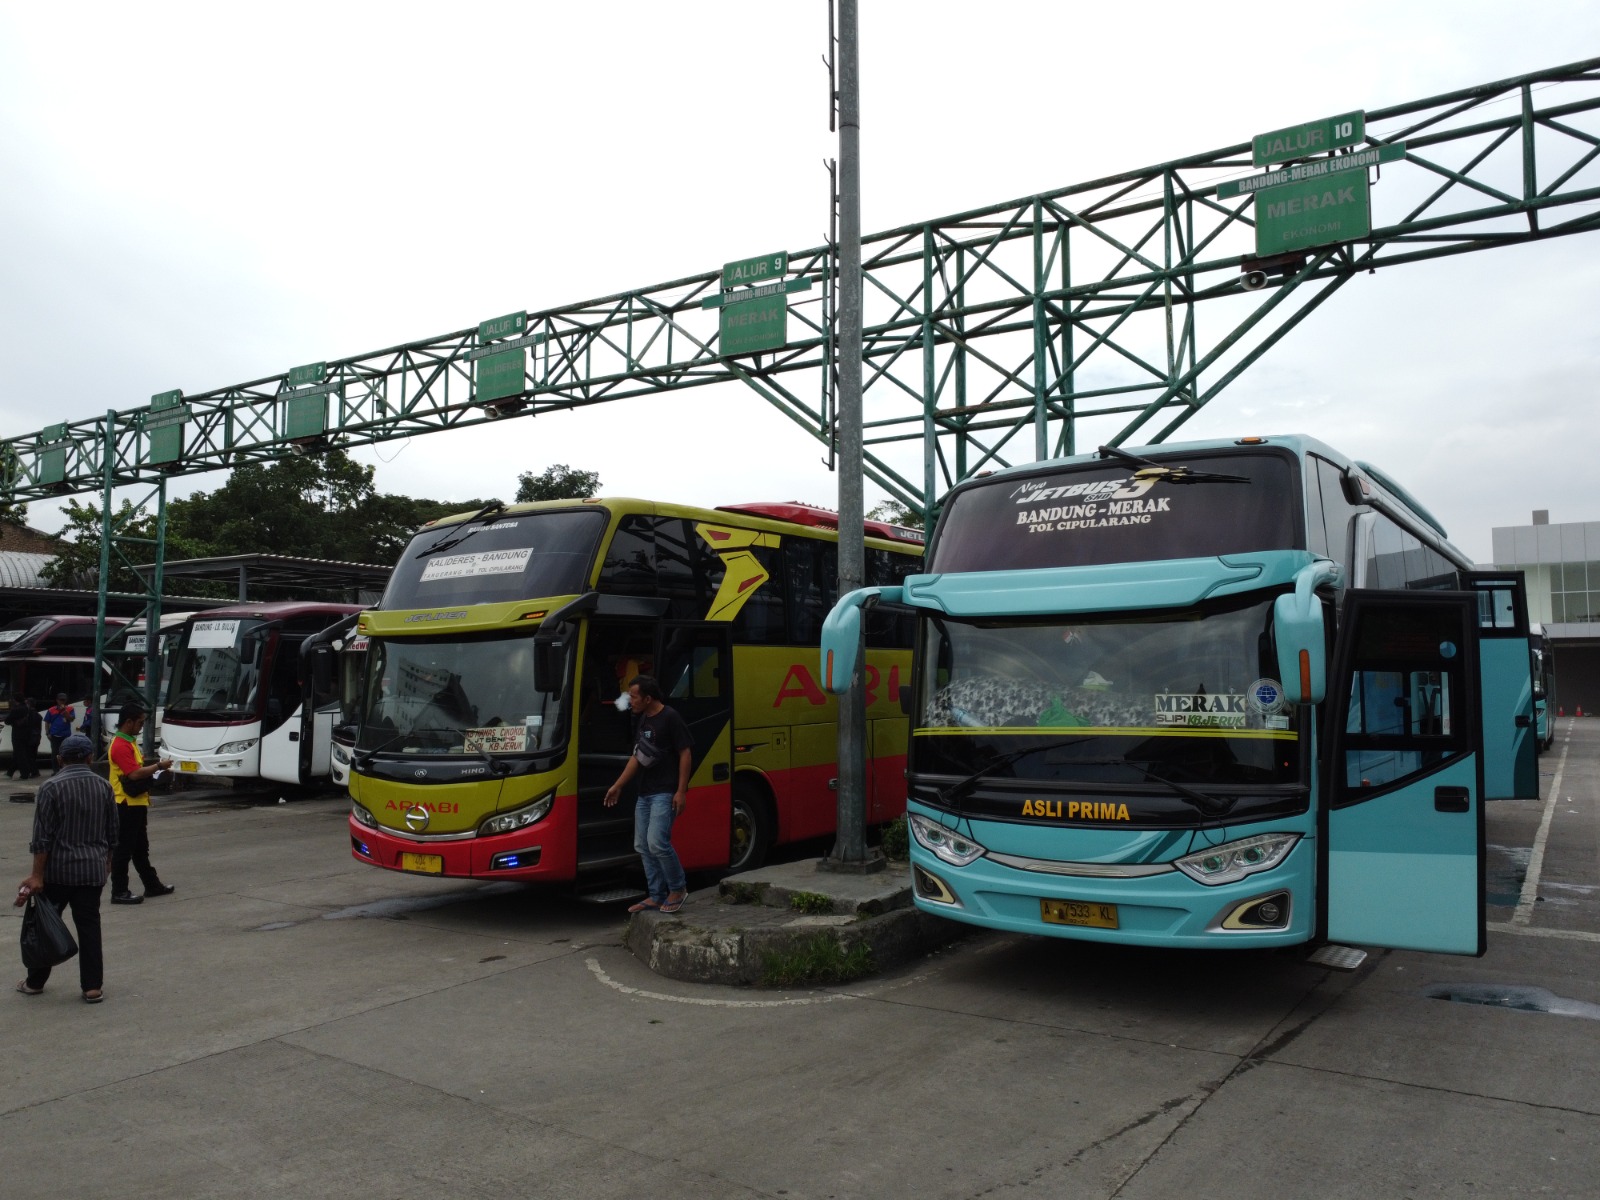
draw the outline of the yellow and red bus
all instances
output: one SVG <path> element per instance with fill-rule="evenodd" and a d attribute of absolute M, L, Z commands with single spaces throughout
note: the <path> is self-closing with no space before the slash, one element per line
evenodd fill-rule
<path fill-rule="evenodd" d="M 673 830 L 674 843 L 687 869 L 750 870 L 775 845 L 829 834 L 835 829 L 836 703 L 815 676 L 821 622 L 837 598 L 837 516 L 803 504 L 749 504 L 709 510 L 623 498 L 492 506 L 428 524 L 415 536 L 396 567 L 379 608 L 361 614 L 356 632 L 366 639 L 364 698 L 350 769 L 352 855 L 380 867 L 433 875 L 557 882 L 633 866 L 633 803 L 602 806 L 631 751 L 631 715 L 616 703 L 635 675 L 655 675 L 695 736 L 689 804 Z M 900 693 L 909 683 L 911 628 L 904 616 L 875 614 L 867 631 L 868 821 L 879 824 L 904 812 L 907 724 Z M 868 521 L 867 574 L 888 585 L 919 569 L 921 531 Z"/>

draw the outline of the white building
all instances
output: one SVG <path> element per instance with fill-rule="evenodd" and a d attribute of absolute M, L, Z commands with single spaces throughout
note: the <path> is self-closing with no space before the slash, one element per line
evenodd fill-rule
<path fill-rule="evenodd" d="M 1557 704 L 1570 715 L 1581 706 L 1586 715 L 1600 715 L 1600 521 L 1551 524 L 1547 510 L 1536 510 L 1529 525 L 1492 529 L 1494 568 L 1523 570 L 1527 583 L 1530 621 L 1544 624 L 1554 646 Z"/>

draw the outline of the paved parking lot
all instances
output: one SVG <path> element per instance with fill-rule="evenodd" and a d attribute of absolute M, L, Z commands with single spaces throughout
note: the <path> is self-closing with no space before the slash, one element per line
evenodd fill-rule
<path fill-rule="evenodd" d="M 253 806 L 197 798 L 161 800 L 152 818 L 153 857 L 178 894 L 131 908 L 106 906 L 107 1003 L 83 1006 L 71 964 L 39 998 L 3 993 L 0 1173 L 5 1196 L 671 1197 L 1184 1197 L 1595 1196 L 1600 1167 L 1600 721 L 1564 721 L 1542 767 L 1547 799 L 1491 806 L 1491 951 L 1481 960 L 1378 951 L 1353 975 L 1325 971 L 1294 953 L 1203 955 L 1108 949 L 984 933 L 909 968 L 847 989 L 774 993 L 666 982 L 621 949 L 622 913 L 523 889 L 395 876 L 351 861 L 339 800 Z M 0 872 L 21 879 L 32 806 L 0 803 Z"/>

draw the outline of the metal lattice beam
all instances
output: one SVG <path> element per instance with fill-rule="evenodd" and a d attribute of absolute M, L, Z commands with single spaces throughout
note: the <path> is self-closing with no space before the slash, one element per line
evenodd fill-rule
<path fill-rule="evenodd" d="M 1278 263 L 1268 288 L 1243 291 L 1240 268 L 1255 254 L 1252 198 L 1220 199 L 1217 184 L 1251 171 L 1246 143 L 864 238 L 865 474 L 904 502 L 929 509 L 948 487 L 980 469 L 1074 451 L 1086 422 L 1111 444 L 1162 441 L 1359 272 L 1600 228 L 1600 58 L 1367 113 L 1365 147 L 1405 144 L 1404 161 L 1381 167 L 1374 209 L 1403 215 L 1362 239 Z M 187 411 L 181 456 L 160 467 L 150 462 L 155 420 L 144 406 L 0 442 L 0 500 L 21 501 L 209 471 L 334 445 L 353 447 L 517 416 L 531 416 L 738 380 L 831 449 L 836 423 L 830 374 L 835 255 L 827 245 L 789 255 L 789 271 L 816 286 L 790 303 L 790 340 L 780 351 L 734 359 L 718 355 L 718 312 L 702 305 L 721 286 L 715 271 L 528 315 L 529 361 L 522 394 L 484 404 L 473 395 L 476 328 L 327 363 L 324 384 L 296 391 L 286 373 L 182 398 Z M 326 432 L 311 438 L 291 436 L 290 403 L 326 395 Z"/>

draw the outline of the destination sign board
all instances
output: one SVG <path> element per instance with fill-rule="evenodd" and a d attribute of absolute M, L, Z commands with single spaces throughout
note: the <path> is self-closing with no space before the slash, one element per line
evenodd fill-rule
<path fill-rule="evenodd" d="M 750 300 L 740 299 L 723 307 L 720 314 L 720 355 L 732 356 L 782 348 L 787 340 L 787 306 L 785 294 L 779 293 Z"/>
<path fill-rule="evenodd" d="M 323 381 L 326 371 L 326 361 L 296 367 L 290 370 L 288 377 L 288 385 L 292 388 L 297 388 L 309 384 L 319 383 Z"/>
<path fill-rule="evenodd" d="M 722 288 L 727 289 L 745 285 L 774 283 L 787 273 L 788 262 L 786 250 L 774 253 L 726 263 L 722 271 Z"/>
<path fill-rule="evenodd" d="M 324 434 L 327 428 L 327 405 L 326 392 L 320 389 L 308 389 L 306 393 L 285 395 L 284 400 L 284 437 L 293 440 L 318 437 Z"/>
<path fill-rule="evenodd" d="M 1401 142 L 1372 147 L 1348 154 L 1316 160 L 1276 171 L 1220 183 L 1217 192 L 1219 198 L 1227 198 L 1259 191 L 1287 183 L 1326 176 L 1333 173 L 1403 160 L 1406 153 L 1406 143 Z"/>
<path fill-rule="evenodd" d="M 481 322 L 478 328 L 478 335 L 480 342 L 487 342 L 520 335 L 526 330 L 527 318 L 526 311 L 520 311 Z"/>
<path fill-rule="evenodd" d="M 1358 143 L 1365 139 L 1365 113 L 1356 111 L 1258 135 L 1253 139 L 1253 165 L 1262 166 L 1323 153 Z"/>
<path fill-rule="evenodd" d="M 466 361 L 474 361 L 517 348 L 542 344 L 547 341 L 548 334 L 540 333 L 526 335 L 513 340 L 475 348 L 462 356 Z"/>
<path fill-rule="evenodd" d="M 729 304 L 780 294 L 792 294 L 811 290 L 812 278 L 802 276 L 767 285 L 712 295 L 701 300 L 701 308 L 706 309 L 723 307 Z"/>
<path fill-rule="evenodd" d="M 526 348 L 519 347 L 489 355 L 477 360 L 475 398 L 480 403 L 516 395 L 524 391 L 526 387 Z"/>
<path fill-rule="evenodd" d="M 1262 257 L 1362 238 L 1370 234 L 1370 188 L 1365 168 L 1338 172 L 1260 191 L 1255 201 L 1257 255 Z"/>

